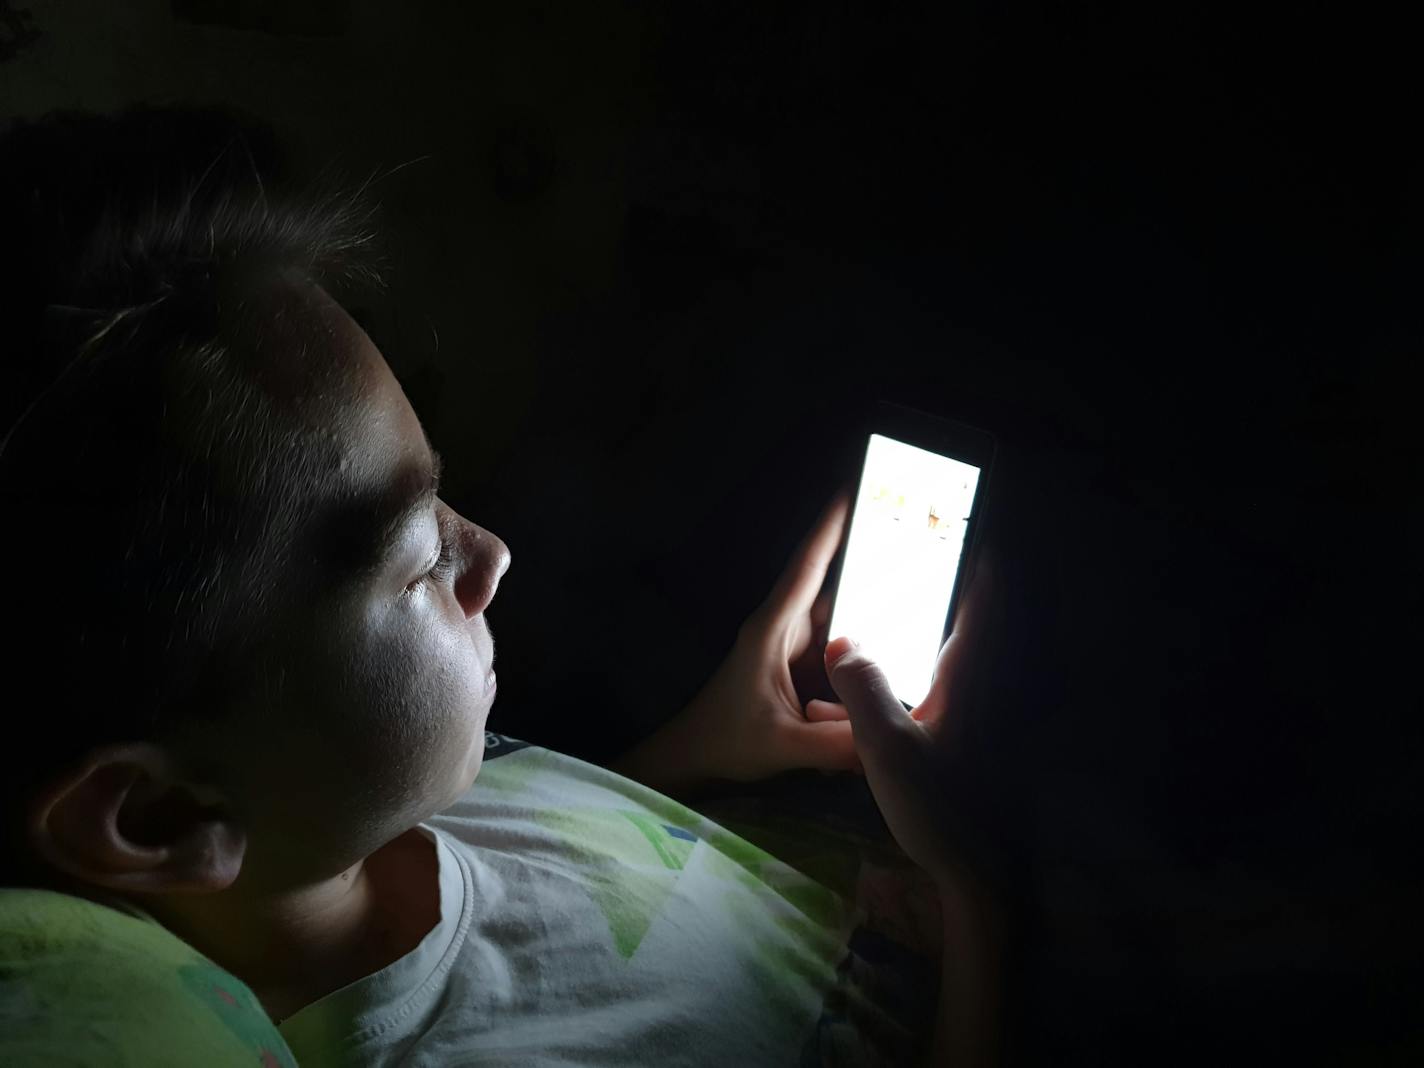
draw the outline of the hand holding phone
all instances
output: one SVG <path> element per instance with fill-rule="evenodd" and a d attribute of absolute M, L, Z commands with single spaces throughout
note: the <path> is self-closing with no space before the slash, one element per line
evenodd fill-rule
<path fill-rule="evenodd" d="M 616 770 L 665 792 L 683 793 L 713 780 L 752 781 L 792 769 L 851 770 L 860 765 L 845 706 L 819 698 L 803 702 L 797 678 L 811 668 L 824 679 L 823 648 L 827 615 L 832 615 L 830 636 L 848 633 L 871 646 L 896 673 L 898 699 L 915 705 L 928 691 L 972 536 L 992 443 L 985 434 L 884 405 L 867 431 L 867 449 L 857 493 L 836 494 L 799 547 L 767 598 L 740 628 L 734 648 L 684 710 L 614 763 Z M 837 583 L 825 581 L 844 542 L 847 550 Z M 977 469 L 971 497 L 966 498 L 967 467 Z M 860 537 L 848 515 L 854 505 L 862 518 Z M 919 529 L 911 530 L 910 510 L 922 507 Z M 839 616 L 827 608 L 832 589 L 838 597 Z M 870 434 L 871 430 L 891 443 L 887 454 Z M 896 508 L 889 516 L 872 509 Z"/>
<path fill-rule="evenodd" d="M 884 673 L 894 694 L 907 709 L 919 705 L 928 694 L 939 654 L 952 627 L 957 604 L 971 562 L 995 443 L 985 431 L 884 402 L 878 406 L 862 432 L 865 440 L 858 482 L 835 586 L 828 636 L 851 636 Z"/>
<path fill-rule="evenodd" d="M 858 769 L 858 759 L 845 708 L 827 709 L 825 701 L 802 702 L 794 675 L 802 675 L 810 664 L 823 674 L 821 666 L 828 596 L 822 592 L 828 570 L 844 535 L 850 495 L 848 490 L 833 497 L 801 543 L 766 598 L 741 626 L 731 651 L 684 710 L 612 764 L 614 770 L 665 793 L 685 795 L 715 780 L 751 782 L 787 771 L 811 768 L 827 771 Z"/>

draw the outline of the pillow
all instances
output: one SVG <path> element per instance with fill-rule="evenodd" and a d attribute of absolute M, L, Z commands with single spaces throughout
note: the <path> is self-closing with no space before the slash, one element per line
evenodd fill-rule
<path fill-rule="evenodd" d="M 147 916 L 47 890 L 0 889 L 0 1063 L 10 1068 L 72 1066 L 116 1068 L 190 1068 L 194 1067 L 295 1068 L 295 1059 L 251 990 Z"/>

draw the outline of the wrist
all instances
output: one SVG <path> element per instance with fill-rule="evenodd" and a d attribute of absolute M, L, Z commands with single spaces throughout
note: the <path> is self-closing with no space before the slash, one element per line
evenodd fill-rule
<path fill-rule="evenodd" d="M 996 940 L 1001 926 L 1000 908 L 985 885 L 961 876 L 950 878 L 936 878 L 935 885 L 941 911 L 941 923 L 946 940 L 960 941 L 970 937 L 977 943 Z"/>
<path fill-rule="evenodd" d="M 998 1063 L 1003 940 L 1001 912 L 997 902 L 984 885 L 962 876 L 935 880 L 940 897 L 943 930 L 940 1005 L 933 1047 L 933 1064 L 951 1063 L 978 1066 Z"/>

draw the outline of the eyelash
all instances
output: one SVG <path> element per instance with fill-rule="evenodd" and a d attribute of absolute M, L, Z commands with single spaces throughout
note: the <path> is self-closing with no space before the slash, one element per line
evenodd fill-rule
<path fill-rule="evenodd" d="M 438 554 L 434 563 L 427 571 L 407 586 L 407 592 L 413 592 L 421 582 L 428 581 L 438 584 L 442 583 L 449 577 L 453 570 L 453 558 L 452 543 L 446 538 L 442 528 L 440 535 Z"/>
<path fill-rule="evenodd" d="M 436 561 L 426 574 L 426 578 L 437 583 L 442 582 L 449 577 L 453 569 L 453 558 L 452 545 L 441 533 L 439 551 Z"/>

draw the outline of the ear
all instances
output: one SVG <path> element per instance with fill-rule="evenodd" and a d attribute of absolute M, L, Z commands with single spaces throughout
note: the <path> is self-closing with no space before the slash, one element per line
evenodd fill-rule
<path fill-rule="evenodd" d="M 119 891 L 154 894 L 215 892 L 230 886 L 240 871 L 246 840 L 219 793 L 181 779 L 168 752 L 148 742 L 105 746 L 90 752 L 80 765 L 42 791 L 30 808 L 27 829 L 32 848 L 46 863 L 89 884 Z"/>

